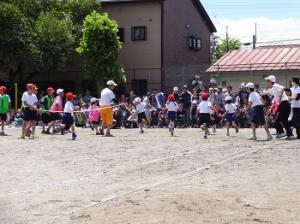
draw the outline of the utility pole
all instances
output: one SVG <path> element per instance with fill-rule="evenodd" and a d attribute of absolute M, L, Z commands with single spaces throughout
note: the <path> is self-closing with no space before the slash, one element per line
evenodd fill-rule
<path fill-rule="evenodd" d="M 256 49 L 257 41 L 257 23 L 255 23 L 255 34 L 253 36 L 253 49 Z"/>
<path fill-rule="evenodd" d="M 229 50 L 229 37 L 228 30 L 228 26 L 226 26 L 226 45 L 227 53 Z"/>

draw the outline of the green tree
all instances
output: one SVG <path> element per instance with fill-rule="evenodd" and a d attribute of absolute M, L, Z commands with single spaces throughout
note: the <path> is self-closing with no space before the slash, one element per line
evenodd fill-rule
<path fill-rule="evenodd" d="M 218 38 L 216 38 L 217 43 L 216 44 L 214 48 L 212 49 L 211 58 L 212 63 L 214 63 L 228 52 L 233 50 L 237 50 L 240 49 L 241 45 L 241 44 L 240 40 L 234 38 L 230 38 L 222 40 L 219 42 L 218 43 Z"/>
<path fill-rule="evenodd" d="M 98 90 L 102 87 L 106 80 L 113 79 L 120 84 L 126 82 L 126 78 L 123 67 L 117 62 L 118 58 L 121 47 L 121 43 L 118 36 L 118 27 L 115 21 L 109 19 L 107 14 L 100 14 L 94 11 L 85 18 L 83 25 L 83 34 L 80 42 L 80 46 L 77 48 L 77 52 L 82 55 L 86 57 L 87 61 L 87 66 L 90 76 L 96 83 Z"/>

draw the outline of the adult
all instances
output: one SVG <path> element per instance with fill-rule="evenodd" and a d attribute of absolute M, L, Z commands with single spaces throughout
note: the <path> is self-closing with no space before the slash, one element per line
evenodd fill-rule
<path fill-rule="evenodd" d="M 49 123 L 48 128 L 46 131 L 46 134 L 50 134 L 50 130 L 51 128 L 53 129 L 53 133 L 56 133 L 55 127 L 56 121 L 61 119 L 61 115 L 63 111 L 63 105 L 64 89 L 57 89 L 56 92 L 57 95 L 54 100 L 51 106 L 50 111 L 51 122 Z"/>
<path fill-rule="evenodd" d="M 153 96 L 151 100 L 151 104 L 156 110 L 160 110 L 165 107 L 165 101 L 164 94 L 162 92 L 158 92 L 158 90 L 157 89 L 153 89 L 152 92 Z"/>
<path fill-rule="evenodd" d="M 91 94 L 90 90 L 86 90 L 85 94 L 83 98 L 84 103 L 88 106 L 90 105 L 90 102 L 93 97 Z"/>
<path fill-rule="evenodd" d="M 26 87 L 27 91 L 24 92 L 22 96 L 22 102 L 24 118 L 23 117 L 24 122 L 23 122 L 21 139 L 25 139 L 25 134 L 27 130 L 31 129 L 32 133 L 32 135 L 28 137 L 33 140 L 35 136 L 35 129 L 36 123 L 38 116 L 37 105 L 38 101 L 37 97 L 34 93 L 36 90 L 35 84 L 30 83 L 26 85 Z"/>
<path fill-rule="evenodd" d="M 172 94 L 174 97 L 175 102 L 180 103 L 181 101 L 181 95 L 179 93 L 179 88 L 178 87 L 174 87 L 173 90 L 173 94 Z"/>
<path fill-rule="evenodd" d="M 223 89 L 220 85 L 217 89 L 218 89 L 216 95 L 216 104 L 220 105 L 221 107 L 224 103 L 223 100 L 224 98 Z"/>
<path fill-rule="evenodd" d="M 248 100 L 249 94 L 246 87 L 245 83 L 241 83 L 241 86 L 240 86 L 238 94 L 236 98 L 236 104 L 239 108 L 243 108 L 246 101 Z"/>
<path fill-rule="evenodd" d="M 209 88 L 209 96 L 208 100 L 210 101 L 212 105 L 215 105 L 217 101 L 217 97 L 215 91 L 215 89 L 213 88 Z"/>
<path fill-rule="evenodd" d="M 189 126 L 190 115 L 190 111 L 191 105 L 192 95 L 190 91 L 188 89 L 187 85 L 184 85 L 183 87 L 183 91 L 181 95 L 181 102 L 183 109 L 183 110 L 185 114 L 185 126 Z"/>
<path fill-rule="evenodd" d="M 276 113 L 275 127 L 276 129 L 277 134 L 277 138 L 281 138 L 285 136 L 284 129 L 286 130 L 286 134 L 287 138 L 285 139 L 289 140 L 293 139 L 293 135 L 292 131 L 291 126 L 288 120 L 291 110 L 291 106 L 289 102 L 288 98 L 284 91 L 285 88 L 277 83 L 276 82 L 276 77 L 273 75 L 271 75 L 265 78 L 267 85 L 269 89 L 268 93 L 274 97 L 274 101 L 278 106 Z"/>
<path fill-rule="evenodd" d="M 106 127 L 106 132 L 105 136 L 108 137 L 113 137 L 113 136 L 110 131 L 112 127 L 113 121 L 113 112 L 112 105 L 114 102 L 116 97 L 113 91 L 117 85 L 113 80 L 110 80 L 106 83 L 107 85 L 108 86 L 101 91 L 100 102 L 100 111 L 102 122 L 101 134 L 105 135 L 104 134 L 104 131 Z"/>
<path fill-rule="evenodd" d="M 224 100 L 226 96 L 227 98 L 229 95 L 232 99 L 232 103 L 235 103 L 236 101 L 236 97 L 237 97 L 235 93 L 233 93 L 233 87 L 230 85 L 228 85 L 226 89 L 226 91 L 224 95 Z"/>
<path fill-rule="evenodd" d="M 134 100 L 136 97 L 136 95 L 134 91 L 130 91 L 129 94 L 129 96 L 127 100 L 128 104 L 134 105 L 133 104 Z"/>
<path fill-rule="evenodd" d="M 291 92 L 292 92 L 291 101 L 291 105 L 293 114 L 292 118 L 292 122 L 296 129 L 297 138 L 300 139 L 300 93 L 299 78 L 292 78 L 292 82 L 291 80 L 292 85 Z"/>

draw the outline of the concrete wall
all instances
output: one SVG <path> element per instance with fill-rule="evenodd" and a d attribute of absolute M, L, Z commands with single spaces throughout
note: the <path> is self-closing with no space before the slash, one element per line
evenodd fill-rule
<path fill-rule="evenodd" d="M 122 50 L 121 49 L 120 61 L 124 66 L 127 73 L 128 83 L 126 87 L 127 91 L 131 90 L 132 79 L 146 79 L 149 83 L 149 88 L 160 88 L 161 76 L 161 5 L 157 0 L 152 2 L 140 2 L 103 4 L 103 11 L 108 13 L 110 18 L 114 19 L 118 24 L 120 28 L 124 28 L 125 32 L 125 39 Z M 147 41 L 131 41 L 131 28 L 135 26 L 147 26 Z"/>

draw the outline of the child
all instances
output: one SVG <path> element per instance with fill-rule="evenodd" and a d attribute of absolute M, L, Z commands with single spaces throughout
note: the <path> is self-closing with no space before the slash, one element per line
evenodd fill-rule
<path fill-rule="evenodd" d="M 51 115 L 50 110 L 53 103 L 53 95 L 55 91 L 52 87 L 48 87 L 47 90 L 47 95 L 40 101 L 42 101 L 41 108 L 41 113 L 42 111 L 41 117 L 43 125 L 43 126 L 42 134 L 50 134 L 49 130 L 45 131 L 45 125 L 48 125 L 51 121 Z"/>
<path fill-rule="evenodd" d="M 21 139 L 25 139 L 25 137 L 26 131 L 31 129 L 31 136 L 29 136 L 30 139 L 34 139 L 36 123 L 38 117 L 37 108 L 38 99 L 34 93 L 35 90 L 36 92 L 36 86 L 30 83 L 26 85 L 26 87 L 27 91 L 23 93 L 22 98 L 23 107 L 24 119 L 24 123 L 23 123 Z"/>
<path fill-rule="evenodd" d="M 76 135 L 75 131 L 74 118 L 74 106 L 73 101 L 74 97 L 73 93 L 70 92 L 66 94 L 66 97 L 67 101 L 64 107 L 64 108 L 61 125 L 61 134 L 63 135 L 65 130 L 68 131 L 71 127 L 72 135 L 72 140 L 76 140 L 77 135 Z"/>
<path fill-rule="evenodd" d="M 207 139 L 208 132 L 209 134 L 208 128 L 211 122 L 210 116 L 212 108 L 212 106 L 210 102 L 208 100 L 209 95 L 207 93 L 203 92 L 202 94 L 201 92 L 201 100 L 202 100 L 198 106 L 197 111 L 197 113 L 199 121 L 199 127 L 201 127 L 204 132 L 205 130 L 204 139 Z"/>
<path fill-rule="evenodd" d="M 191 111 L 191 124 L 192 128 L 196 128 L 197 126 L 197 118 L 196 113 L 198 105 L 197 100 L 193 100 L 192 102 Z"/>
<path fill-rule="evenodd" d="M 169 95 L 168 98 L 168 102 L 167 100 L 166 106 L 168 113 L 169 126 L 169 130 L 171 134 L 171 136 L 174 136 L 175 122 L 176 119 L 177 105 L 175 101 L 175 99 L 173 95 Z"/>
<path fill-rule="evenodd" d="M 226 111 L 224 115 L 223 114 L 223 119 L 224 119 L 226 123 L 227 135 L 227 136 L 231 135 L 229 133 L 230 125 L 232 124 L 235 128 L 237 134 L 239 130 L 237 125 L 235 123 L 235 114 L 237 109 L 236 105 L 232 103 L 232 98 L 231 96 L 227 96 L 226 98 L 225 96 L 225 111 Z"/>
<path fill-rule="evenodd" d="M 1 130 L 0 135 L 4 136 L 6 135 L 4 131 L 4 127 L 5 123 L 6 122 L 8 117 L 7 116 L 9 110 L 11 105 L 11 101 L 9 95 L 6 94 L 7 90 L 8 89 L 4 86 L 1 86 L 0 89 L 0 114 Z"/>
<path fill-rule="evenodd" d="M 99 130 L 100 119 L 99 106 L 97 104 L 97 99 L 95 98 L 91 98 L 90 102 L 90 106 L 88 110 L 89 111 L 88 113 L 90 124 L 92 127 L 92 128 L 96 130 L 96 135 L 102 135 L 105 133 L 101 133 Z"/>
<path fill-rule="evenodd" d="M 56 133 L 55 127 L 57 120 L 60 120 L 61 118 L 61 113 L 63 108 L 63 104 L 64 90 L 62 89 L 57 89 L 56 92 L 57 96 L 55 98 L 50 110 L 51 114 L 50 113 L 51 118 L 51 122 L 48 124 L 48 128 L 46 132 L 47 134 L 48 132 L 49 135 L 51 127 L 53 129 L 53 133 Z"/>
<path fill-rule="evenodd" d="M 136 112 L 138 113 L 138 124 L 140 129 L 140 133 L 143 134 L 144 132 L 143 127 L 146 121 L 146 117 L 145 110 L 146 105 L 144 101 L 143 103 L 141 100 L 142 99 L 138 97 L 134 99 L 134 103 L 136 108 Z"/>

